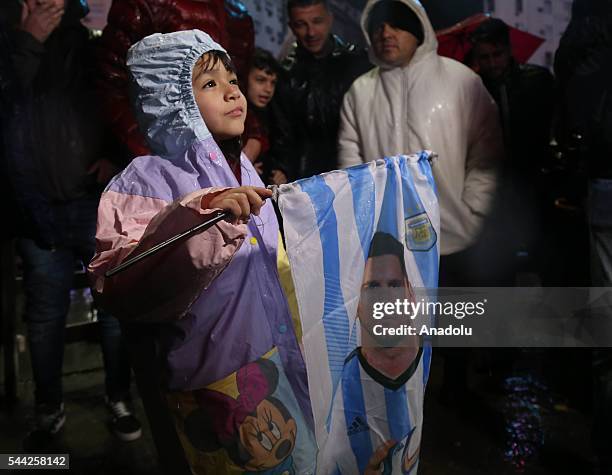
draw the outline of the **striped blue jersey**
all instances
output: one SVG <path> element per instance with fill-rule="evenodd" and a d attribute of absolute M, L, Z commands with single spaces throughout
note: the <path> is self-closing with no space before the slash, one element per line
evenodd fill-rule
<path fill-rule="evenodd" d="M 341 381 L 334 397 L 331 411 L 330 432 L 322 454 L 320 454 L 317 474 L 341 474 L 350 475 L 363 473 L 374 451 L 388 440 L 396 440 L 396 445 L 391 448 L 383 464 L 383 474 L 400 474 L 417 473 L 421 438 L 423 398 L 425 384 L 431 351 L 431 347 L 424 347 L 418 354 L 412 365 L 400 376 L 394 380 L 390 380 L 368 364 L 362 353 L 360 348 L 355 349 L 346 360 L 343 368 Z"/>

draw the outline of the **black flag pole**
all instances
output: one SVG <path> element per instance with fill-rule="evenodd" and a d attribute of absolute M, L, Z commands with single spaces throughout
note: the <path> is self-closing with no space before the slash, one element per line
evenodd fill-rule
<path fill-rule="evenodd" d="M 220 221 L 231 216 L 231 213 L 227 211 L 219 211 L 216 215 L 209 219 L 162 242 L 144 252 L 137 255 L 129 259 L 105 273 L 106 278 L 112 277 L 144 259 L 177 242 L 208 229 Z"/>
<path fill-rule="evenodd" d="M 146 251 L 127 260 L 103 274 L 107 278 L 112 277 L 144 259 L 173 244 L 200 232 L 205 231 L 220 221 L 231 217 L 233 215 L 228 211 L 218 211 L 217 214 L 208 220 L 182 232 L 160 243 Z M 271 185 L 267 187 L 273 191 L 273 201 L 276 201 L 278 195 L 277 186 Z"/>

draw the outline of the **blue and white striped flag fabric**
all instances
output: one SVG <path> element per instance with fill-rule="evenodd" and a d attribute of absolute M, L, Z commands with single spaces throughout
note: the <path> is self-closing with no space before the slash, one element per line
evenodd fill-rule
<path fill-rule="evenodd" d="M 386 158 L 344 170 L 334 171 L 278 187 L 278 203 L 283 218 L 287 250 L 297 298 L 303 335 L 302 340 L 319 451 L 317 473 L 362 473 L 373 451 L 387 440 L 394 439 L 398 443 L 390 450 L 384 473 L 408 473 L 397 460 L 402 460 L 411 473 L 416 473 L 414 458 L 418 458 L 422 418 L 423 393 L 428 378 L 431 348 L 427 343 L 419 352 L 409 379 L 400 387 L 380 385 L 369 376 L 368 364 L 360 353 L 361 333 L 356 317 L 366 265 L 375 234 L 389 235 L 402 244 L 405 275 L 413 288 L 437 288 L 439 256 L 439 209 L 430 162 L 431 152 Z"/>

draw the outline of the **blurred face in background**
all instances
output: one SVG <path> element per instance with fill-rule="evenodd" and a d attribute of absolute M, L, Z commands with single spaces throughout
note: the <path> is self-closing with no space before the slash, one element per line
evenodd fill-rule
<path fill-rule="evenodd" d="M 487 79 L 494 80 L 499 80 L 506 74 L 511 64 L 511 55 L 510 48 L 504 44 L 497 44 L 482 42 L 475 44 L 473 51 L 473 65 L 480 74 Z"/>
<path fill-rule="evenodd" d="M 418 47 L 418 39 L 410 32 L 392 26 L 385 22 L 380 25 L 373 30 L 371 36 L 372 47 L 377 58 L 389 66 L 394 67 L 402 67 L 408 65 L 415 53 Z"/>
<path fill-rule="evenodd" d="M 252 68 L 249 73 L 248 77 L 247 96 L 248 99 L 251 104 L 258 108 L 263 108 L 267 106 L 274 94 L 277 81 L 277 75 L 258 68 Z"/>
<path fill-rule="evenodd" d="M 308 6 L 292 8 L 289 13 L 289 25 L 296 38 L 299 45 L 315 56 L 319 56 L 323 54 L 329 38 L 333 21 L 333 15 L 327 9 L 323 3 Z"/>

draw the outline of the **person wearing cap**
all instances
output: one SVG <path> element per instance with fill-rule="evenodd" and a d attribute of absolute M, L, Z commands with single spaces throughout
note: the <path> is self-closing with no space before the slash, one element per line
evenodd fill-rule
<path fill-rule="evenodd" d="M 498 164 L 503 155 L 503 143 L 496 106 L 478 76 L 467 67 L 455 61 L 438 55 L 436 36 L 425 11 L 417 0 L 370 0 L 365 8 L 360 22 L 370 48 L 370 59 L 377 67 L 357 79 L 344 97 L 339 134 L 339 163 L 343 168 L 393 155 L 428 149 L 438 155 L 433 167 L 441 214 L 441 250 L 440 285 L 466 285 L 477 280 L 474 248 L 495 196 Z"/>
<path fill-rule="evenodd" d="M 477 74 L 458 62 L 438 55 L 436 35 L 424 9 L 417 0 L 369 0 L 362 15 L 361 25 L 369 47 L 370 60 L 378 66 L 357 79 L 345 95 L 341 112 L 338 149 L 340 167 L 344 168 L 384 157 L 427 149 L 438 155 L 432 166 L 439 203 L 441 224 L 439 286 L 445 287 L 489 285 L 498 272 L 492 262 L 498 257 L 489 240 L 482 237 L 486 218 L 490 214 L 496 193 L 498 169 L 504 154 L 503 141 L 496 105 Z M 464 350 L 456 349 L 446 355 L 442 400 L 452 403 L 469 401 L 467 383 L 468 357 Z"/>

